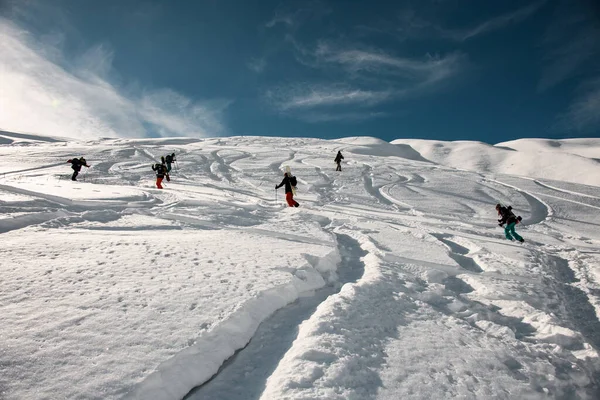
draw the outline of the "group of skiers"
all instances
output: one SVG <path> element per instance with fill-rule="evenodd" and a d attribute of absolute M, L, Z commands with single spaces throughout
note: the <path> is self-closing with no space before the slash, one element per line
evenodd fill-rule
<path fill-rule="evenodd" d="M 499 216 L 498 222 L 500 227 L 504 227 L 505 232 L 505 236 L 509 241 L 515 239 L 522 243 L 524 240 L 520 235 L 515 232 L 515 226 L 522 221 L 521 216 L 516 216 L 512 211 L 512 206 L 507 207 L 497 204 L 496 209 Z M 152 165 L 152 169 L 156 174 L 156 185 L 158 189 L 163 189 L 162 182 L 165 177 L 169 182 L 172 165 L 176 161 L 174 152 L 169 155 L 161 157 L 161 163 L 156 163 Z M 299 207 L 299 203 L 294 200 L 294 196 L 297 184 L 297 178 L 293 176 L 289 167 L 286 167 L 283 179 L 280 184 L 274 186 L 276 190 L 283 186 L 285 189 L 286 201 L 289 207 Z M 72 164 L 71 168 L 74 170 L 71 180 L 75 181 L 82 166 L 89 167 L 84 157 L 69 159 L 67 162 Z M 339 150 L 334 160 L 337 166 L 336 171 L 341 171 L 341 161 L 345 158 Z"/>
<path fill-rule="evenodd" d="M 289 207 L 299 207 L 299 203 L 294 200 L 295 190 L 297 183 L 297 178 L 291 174 L 289 167 L 287 167 L 284 173 L 284 177 L 280 184 L 275 186 L 276 190 L 283 186 L 285 186 L 286 201 Z M 341 171 L 341 162 L 344 158 L 340 150 L 333 161 L 337 164 L 336 171 Z"/>
<path fill-rule="evenodd" d="M 167 181 L 170 181 L 170 172 L 172 168 L 172 163 L 176 162 L 175 153 L 171 154 L 166 156 L 161 156 L 161 163 L 157 163 L 152 165 L 152 169 L 156 174 L 156 185 L 158 189 L 163 189 L 162 182 L 166 176 Z"/>

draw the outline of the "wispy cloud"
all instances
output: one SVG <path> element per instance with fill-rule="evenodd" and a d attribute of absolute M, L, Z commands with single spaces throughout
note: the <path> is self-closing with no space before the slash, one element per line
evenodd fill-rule
<path fill-rule="evenodd" d="M 398 22 L 390 25 L 389 21 L 380 21 L 379 26 L 370 26 L 360 25 L 355 28 L 364 34 L 388 35 L 402 41 L 409 39 L 420 38 L 440 38 L 457 42 L 462 42 L 479 37 L 494 31 L 500 30 L 523 21 L 532 16 L 546 4 L 549 0 L 539 0 L 515 10 L 466 27 L 456 28 L 449 28 L 434 20 L 429 20 L 422 15 L 427 13 L 426 11 L 420 12 L 411 7 L 406 7 L 397 13 Z"/>
<path fill-rule="evenodd" d="M 546 32 L 543 42 L 543 48 L 545 52 L 545 63 L 538 86 L 538 91 L 543 92 L 580 73 L 588 63 L 595 61 L 598 69 L 598 57 L 600 53 L 600 30 L 597 17 L 584 6 L 585 2 L 574 4 L 568 3 L 559 3 L 556 8 L 554 17 Z"/>
<path fill-rule="evenodd" d="M 275 11 L 273 18 L 268 21 L 265 25 L 266 28 L 272 28 L 280 24 L 294 30 L 299 28 L 305 23 L 310 20 L 315 20 L 331 13 L 331 9 L 324 3 L 318 0 L 289 0 L 281 3 Z"/>
<path fill-rule="evenodd" d="M 280 8 L 268 26 L 283 23 L 287 28 L 284 39 L 299 63 L 319 73 L 321 83 L 304 82 L 279 86 L 266 91 L 264 97 L 267 103 L 278 112 L 311 122 L 377 118 L 383 115 L 376 107 L 397 100 L 431 93 L 441 88 L 466 69 L 468 64 L 466 55 L 459 52 L 452 52 L 444 55 L 426 54 L 421 57 L 406 57 L 389 50 L 369 46 L 351 39 L 346 35 L 339 35 L 337 39 L 322 39 L 313 44 L 308 44 L 299 38 L 307 37 L 295 31 L 294 27 L 302 25 L 307 19 L 306 11 L 302 7 L 294 9 L 285 7 L 283 12 Z M 325 77 L 330 77 L 331 81 L 327 82 Z"/>
<path fill-rule="evenodd" d="M 297 42 L 291 34 L 285 38 L 292 46 L 299 62 L 311 68 L 321 70 L 325 75 L 334 76 L 339 83 L 335 84 L 325 83 L 317 84 L 304 82 L 275 88 L 267 91 L 264 97 L 268 104 L 278 111 L 311 122 L 346 120 L 352 118 L 356 120 L 380 117 L 382 114 L 376 111 L 366 112 L 359 108 L 371 108 L 393 101 L 432 92 L 441 87 L 464 70 L 467 64 L 466 55 L 457 52 L 441 56 L 426 55 L 420 59 L 397 56 L 384 50 L 362 47 L 354 44 L 327 41 L 321 40 L 312 48 Z"/>
<path fill-rule="evenodd" d="M 507 26 L 521 22 L 531 16 L 545 4 L 547 0 L 542 0 L 528 5 L 512 12 L 492 18 L 471 28 L 460 30 L 448 30 L 440 29 L 440 31 L 443 35 L 455 40 L 464 41 L 493 31 L 505 28 Z"/>
<path fill-rule="evenodd" d="M 358 122 L 386 117 L 390 114 L 384 112 L 368 111 L 339 112 L 333 113 L 314 111 L 312 112 L 304 113 L 299 116 L 301 120 L 312 123 L 335 122 L 348 122 L 346 123 Z"/>
<path fill-rule="evenodd" d="M 251 70 L 257 73 L 262 73 L 266 67 L 267 63 L 265 59 L 266 58 L 256 58 L 249 60 L 246 65 Z"/>
<path fill-rule="evenodd" d="M 545 62 L 538 85 L 538 92 L 544 92 L 549 90 L 564 82 L 566 87 L 576 81 L 580 82 L 575 90 L 571 103 L 566 110 L 557 116 L 553 129 L 559 132 L 569 131 L 586 132 L 597 132 L 600 128 L 600 64 L 600 27 L 598 23 L 600 16 L 600 5 L 596 2 L 591 0 L 576 2 L 558 2 L 555 7 L 554 15 L 545 34 L 542 47 L 545 51 Z"/>
<path fill-rule="evenodd" d="M 152 135 L 175 136 L 213 136 L 221 133 L 225 130 L 222 113 L 230 102 L 224 101 L 217 102 L 211 101 L 197 102 L 168 89 L 156 90 L 144 90 L 137 93 L 126 93 L 108 81 L 112 66 L 113 52 L 108 45 L 94 46 L 75 61 L 66 60 L 58 47 L 48 51 L 48 42 L 42 43 L 33 39 L 29 33 L 5 19 L 0 18 L 0 75 L 2 79 L 2 89 L 0 93 L 0 125 L 1 129 L 72 137 L 82 139 L 98 137 L 142 137 Z"/>
<path fill-rule="evenodd" d="M 431 83 L 440 81 L 458 72 L 464 65 L 465 58 L 463 54 L 456 52 L 442 57 L 429 55 L 421 59 L 398 57 L 379 50 L 346 49 L 340 50 L 338 46 L 332 46 L 321 43 L 316 52 L 316 56 L 322 62 L 336 63 L 342 65 L 351 73 L 364 72 L 379 74 L 391 74 L 400 76 L 419 84 L 426 82 Z"/>
<path fill-rule="evenodd" d="M 273 106 L 282 111 L 310 109 L 325 107 L 333 107 L 343 105 L 348 105 L 364 107 L 373 106 L 388 100 L 391 96 L 390 91 L 371 91 L 352 88 L 345 85 L 304 85 L 303 84 L 268 90 L 265 97 Z"/>
<path fill-rule="evenodd" d="M 580 94 L 570 107 L 566 113 L 560 116 L 559 121 L 559 129 L 574 130 L 582 132 L 592 130 L 597 132 L 600 127 L 600 77 L 587 82 L 579 90 Z"/>

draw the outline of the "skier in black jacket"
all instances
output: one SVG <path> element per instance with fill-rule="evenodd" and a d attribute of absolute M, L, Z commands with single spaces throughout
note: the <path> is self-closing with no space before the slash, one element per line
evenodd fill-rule
<path fill-rule="evenodd" d="M 73 181 L 77 181 L 76 177 L 77 177 L 80 171 L 82 166 L 88 167 L 89 168 L 90 167 L 87 163 L 84 157 L 79 157 L 81 158 L 76 158 L 68 160 L 67 163 L 71 163 L 72 165 L 71 167 L 74 171 L 71 180 Z"/>
<path fill-rule="evenodd" d="M 171 154 L 166 156 L 165 159 L 168 173 L 169 172 L 170 172 L 172 168 L 172 166 L 171 164 L 176 161 L 175 157 L 175 153 L 173 153 Z"/>
<path fill-rule="evenodd" d="M 286 200 L 290 208 L 291 207 L 299 207 L 299 203 L 296 202 L 293 198 L 293 193 L 292 186 L 295 186 L 296 182 L 296 178 L 290 174 L 286 172 L 282 181 L 280 184 L 275 186 L 276 190 L 281 187 L 285 185 Z"/>
<path fill-rule="evenodd" d="M 341 160 L 345 159 L 339 150 L 334 160 L 335 163 L 337 164 L 336 171 L 341 171 Z"/>
<path fill-rule="evenodd" d="M 156 173 L 156 185 L 158 189 L 163 189 L 162 182 L 164 178 L 166 174 L 167 178 L 169 177 L 166 165 L 163 163 L 157 163 L 153 165 L 152 164 L 152 168 Z"/>
<path fill-rule="evenodd" d="M 515 232 L 515 225 L 519 223 L 523 219 L 519 216 L 517 217 L 512 211 L 512 206 L 505 207 L 500 204 L 496 204 L 496 208 L 498 215 L 502 217 L 498 220 L 499 226 L 503 227 L 504 224 L 506 224 L 505 231 L 505 235 L 507 239 L 511 240 L 516 239 L 520 242 L 524 242 L 523 238 Z"/>

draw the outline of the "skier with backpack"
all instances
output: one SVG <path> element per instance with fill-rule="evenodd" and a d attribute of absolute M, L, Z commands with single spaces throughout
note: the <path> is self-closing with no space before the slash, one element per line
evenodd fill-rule
<path fill-rule="evenodd" d="M 161 156 L 161 162 L 164 168 L 165 168 L 166 174 L 166 179 L 169 183 L 170 181 L 170 176 L 169 174 L 170 170 L 166 165 L 166 160 L 164 156 Z"/>
<path fill-rule="evenodd" d="M 77 177 L 80 171 L 82 166 L 88 167 L 89 168 L 90 167 L 87 163 L 84 157 L 79 157 L 81 158 L 76 158 L 68 160 L 67 163 L 71 163 L 72 165 L 71 167 L 74 171 L 71 180 L 73 181 L 77 181 Z"/>
<path fill-rule="evenodd" d="M 172 168 L 172 163 L 176 161 L 175 157 L 175 153 L 173 153 L 171 154 L 166 156 L 165 159 L 168 173 L 169 171 L 169 174 Z"/>
<path fill-rule="evenodd" d="M 166 165 L 163 163 L 157 163 L 153 165 L 152 164 L 152 168 L 156 173 L 156 185 L 158 189 L 163 189 L 162 182 L 162 181 L 166 175 L 168 181 L 169 177 Z"/>
<path fill-rule="evenodd" d="M 496 208 L 498 215 L 502 218 L 498 219 L 499 225 L 501 228 L 506 223 L 505 231 L 505 235 L 507 239 L 512 241 L 514 237 L 517 240 L 522 243 L 525 242 L 523 238 L 515 232 L 515 227 L 522 219 L 521 215 L 517 217 L 512 211 L 512 206 L 505 207 L 500 204 L 496 204 Z"/>
<path fill-rule="evenodd" d="M 334 160 L 335 163 L 337 164 L 336 171 L 341 171 L 341 160 L 345 159 L 339 150 Z"/>
<path fill-rule="evenodd" d="M 286 201 L 290 207 L 299 207 L 299 203 L 296 202 L 293 198 L 293 190 L 297 184 L 297 180 L 295 176 L 293 176 L 289 170 L 284 173 L 284 177 L 281 183 L 275 186 L 276 191 L 279 187 L 285 186 Z"/>

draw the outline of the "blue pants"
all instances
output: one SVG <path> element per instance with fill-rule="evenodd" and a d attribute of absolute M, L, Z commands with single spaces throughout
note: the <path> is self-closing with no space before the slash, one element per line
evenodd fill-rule
<path fill-rule="evenodd" d="M 519 241 L 523 241 L 523 238 L 515 232 L 515 228 L 516 222 L 512 222 L 512 223 L 507 224 L 505 228 L 505 235 L 507 239 L 511 240 L 515 239 Z"/>

